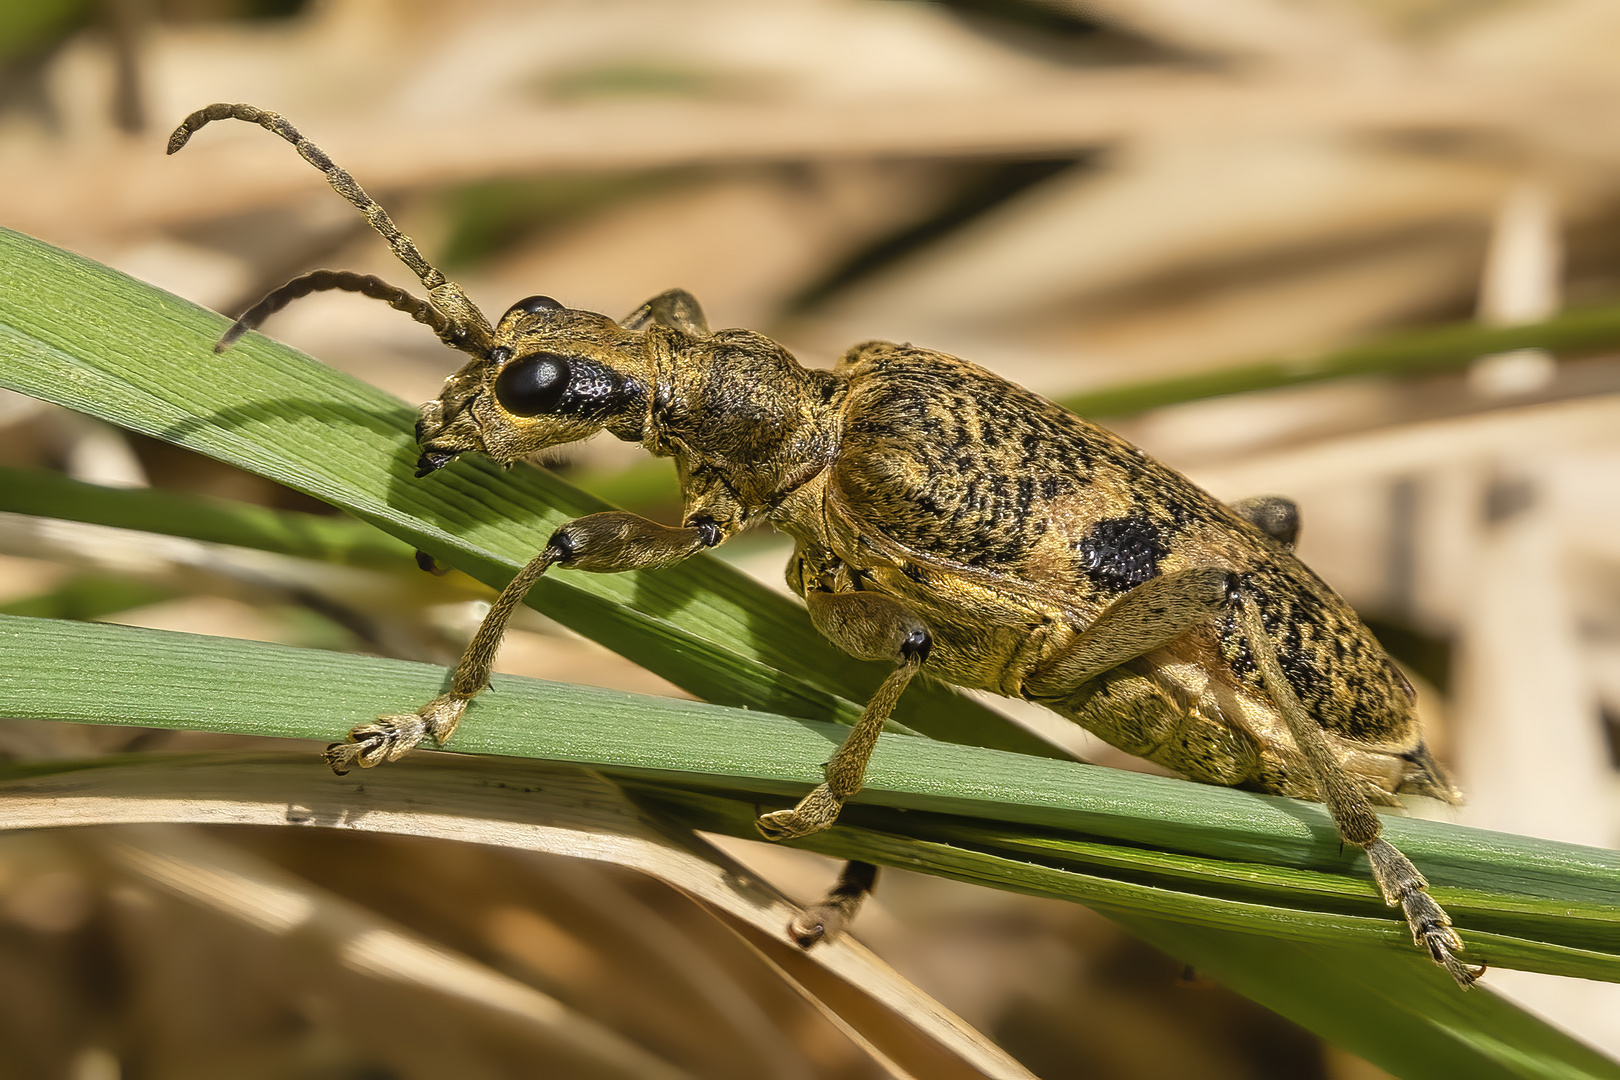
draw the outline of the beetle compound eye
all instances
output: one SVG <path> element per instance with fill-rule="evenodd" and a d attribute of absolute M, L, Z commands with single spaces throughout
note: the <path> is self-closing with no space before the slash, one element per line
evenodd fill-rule
<path fill-rule="evenodd" d="M 564 310 L 564 305 L 549 296 L 538 295 L 528 297 L 515 303 L 508 311 L 508 316 L 521 311 L 530 315 L 560 310 Z"/>
<path fill-rule="evenodd" d="M 632 388 L 622 376 L 607 366 L 588 357 L 570 356 L 548 352 L 538 352 L 521 357 L 504 367 L 494 379 L 494 396 L 500 406 L 512 415 L 530 417 L 542 415 L 593 417 L 624 407 L 633 395 Z"/>
<path fill-rule="evenodd" d="M 509 413 L 520 416 L 531 416 L 557 412 L 569 387 L 571 368 L 568 358 L 554 353 L 536 353 L 505 367 L 495 379 L 494 390 L 497 402 Z"/>

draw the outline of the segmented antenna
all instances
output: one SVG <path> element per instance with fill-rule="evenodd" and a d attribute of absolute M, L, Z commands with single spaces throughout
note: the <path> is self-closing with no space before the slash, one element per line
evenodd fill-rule
<path fill-rule="evenodd" d="M 171 155 L 183 148 L 193 134 L 212 121 L 234 119 L 257 124 L 292 144 L 301 157 L 324 173 L 331 187 L 359 210 L 373 228 L 383 237 L 397 257 L 414 272 L 425 288 L 431 290 L 446 283 L 446 277 L 426 261 L 412 240 L 400 231 L 384 209 L 366 193 L 348 172 L 335 164 L 323 151 L 308 140 L 281 115 L 246 104 L 215 103 L 193 112 L 173 132 L 168 142 L 167 153 Z"/>
<path fill-rule="evenodd" d="M 357 292 L 382 300 L 434 329 L 446 345 L 479 356 L 492 345 L 492 332 L 487 320 L 460 288 L 426 260 L 411 239 L 400 231 L 385 210 L 342 168 L 278 114 L 247 104 L 215 103 L 191 113 L 168 138 L 167 154 L 177 153 L 199 129 L 216 120 L 234 119 L 257 124 L 293 145 L 299 155 L 322 172 L 332 188 L 359 210 L 373 229 L 383 237 L 396 257 L 413 271 L 429 293 L 428 301 L 421 301 L 375 277 L 335 271 L 319 271 L 299 277 L 269 294 L 236 322 L 215 347 L 219 352 L 292 300 L 316 291 L 334 289 Z"/>
<path fill-rule="evenodd" d="M 267 318 L 293 301 L 317 291 L 336 290 L 356 292 L 385 302 L 431 328 L 442 338 L 452 332 L 452 323 L 431 304 L 372 275 L 324 269 L 299 276 L 273 291 L 237 319 L 214 346 L 215 353 L 222 352 L 250 330 L 257 329 Z"/>

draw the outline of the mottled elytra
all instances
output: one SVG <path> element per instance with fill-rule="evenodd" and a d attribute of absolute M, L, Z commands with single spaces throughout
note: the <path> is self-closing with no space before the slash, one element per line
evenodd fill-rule
<path fill-rule="evenodd" d="M 667 291 L 618 321 L 537 295 L 517 302 L 492 326 L 458 286 L 432 267 L 356 182 L 279 116 L 247 105 L 215 104 L 190 115 L 169 140 L 171 154 L 211 120 L 255 122 L 293 144 L 368 221 L 427 289 L 425 302 L 374 278 L 323 269 L 291 281 L 253 307 L 221 339 L 221 348 L 295 298 L 327 288 L 361 292 L 407 313 L 469 359 L 421 409 L 419 477 L 474 451 L 505 463 L 604 431 L 675 460 L 683 484 L 684 520 L 674 528 L 616 510 L 564 523 L 499 596 L 455 669 L 450 690 L 418 710 L 358 726 L 326 755 L 337 771 L 394 760 L 429 736 L 442 744 L 486 683 L 508 619 L 527 592 L 551 567 L 602 573 L 669 566 L 717 544 L 762 517 L 796 542 L 786 575 L 820 633 L 851 654 L 895 665 L 815 787 L 796 807 L 763 814 L 757 826 L 770 839 L 798 838 L 833 826 L 844 803 L 858 793 L 880 728 L 910 681 L 923 669 L 945 681 L 1039 702 L 1120 747 L 1191 779 L 1325 802 L 1344 841 L 1364 849 L 1385 902 L 1401 909 L 1416 941 L 1465 988 L 1482 974 L 1459 959 L 1463 944 L 1415 866 L 1384 837 L 1374 808 L 1409 792 L 1455 802 L 1457 793 L 1424 744 L 1409 683 L 1348 606 L 1292 554 L 1299 519 L 1292 501 L 1272 495 L 1227 506 L 1120 438 L 977 366 L 930 350 L 876 341 L 853 347 L 831 371 L 802 368 L 778 343 L 742 328 L 711 331 L 697 302 L 683 290 Z M 851 863 L 836 888 L 789 930 L 805 946 L 840 929 L 873 885 L 875 868 Z"/>

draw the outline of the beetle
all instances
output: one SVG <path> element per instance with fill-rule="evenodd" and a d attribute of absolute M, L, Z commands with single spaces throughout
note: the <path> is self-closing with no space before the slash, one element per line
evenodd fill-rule
<path fill-rule="evenodd" d="M 220 350 L 294 299 L 322 289 L 360 292 L 408 313 L 469 359 L 420 410 L 418 478 L 472 451 L 504 464 L 605 431 L 675 462 L 684 498 L 683 524 L 671 527 L 619 510 L 565 522 L 500 594 L 456 666 L 449 690 L 418 710 L 360 725 L 325 754 L 336 771 L 394 760 L 430 736 L 443 744 L 486 682 L 509 617 L 536 581 L 552 567 L 607 573 L 672 566 L 763 518 L 795 541 L 786 577 L 820 633 L 850 654 L 895 665 L 825 769 L 825 780 L 794 807 L 758 817 L 761 834 L 780 841 L 828 829 L 859 789 L 879 731 L 909 682 L 924 671 L 953 684 L 1036 701 L 1119 747 L 1194 780 L 1324 802 L 1343 841 L 1364 849 L 1385 902 L 1401 908 L 1416 941 L 1466 989 L 1484 972 L 1461 961 L 1462 942 L 1416 866 L 1384 837 L 1374 808 L 1409 792 L 1455 802 L 1460 797 L 1423 742 L 1412 686 L 1348 605 L 1292 553 L 1299 520 L 1293 503 L 1277 496 L 1224 504 L 1121 438 L 982 368 L 940 352 L 874 340 L 849 350 L 832 370 L 807 369 L 771 338 L 743 329 L 710 330 L 699 304 L 684 290 L 665 291 L 619 321 L 538 295 L 516 302 L 493 326 L 459 287 L 431 265 L 351 177 L 279 115 L 244 104 L 214 104 L 191 114 L 169 138 L 171 155 L 205 124 L 228 118 L 258 124 L 292 144 L 361 213 L 428 291 L 425 301 L 371 276 L 323 269 L 292 280 L 247 311 L 220 339 Z M 853 862 L 831 894 L 793 926 L 801 945 L 838 929 L 872 885 L 875 867 Z"/>

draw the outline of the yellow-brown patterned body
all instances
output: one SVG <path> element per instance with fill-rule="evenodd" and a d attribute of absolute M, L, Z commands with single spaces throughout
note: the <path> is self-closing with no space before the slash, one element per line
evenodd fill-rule
<path fill-rule="evenodd" d="M 1290 552 L 1297 521 L 1290 502 L 1275 496 L 1226 506 L 1114 435 L 989 372 L 941 353 L 877 342 L 855 348 L 830 372 L 804 369 L 775 341 L 742 329 L 711 331 L 692 296 L 672 289 L 618 321 L 537 295 L 517 302 L 493 326 L 460 288 L 430 264 L 359 185 L 283 118 L 248 105 L 215 104 L 191 114 L 170 139 L 171 154 L 207 123 L 230 118 L 258 124 L 294 145 L 360 211 L 428 290 L 425 302 L 372 276 L 316 270 L 269 294 L 224 335 L 220 349 L 293 299 L 326 288 L 360 292 L 405 312 L 469 358 L 420 413 L 420 478 L 473 451 L 509 464 L 537 451 L 605 432 L 675 460 L 686 507 L 680 527 L 615 510 L 568 521 L 501 593 L 456 667 L 449 690 L 413 713 L 378 717 L 326 751 L 332 768 L 370 767 L 400 756 L 429 736 L 443 743 L 486 683 L 509 617 L 535 582 L 553 566 L 595 573 L 675 564 L 764 517 L 797 540 L 788 575 L 821 633 L 850 653 L 895 665 L 826 769 L 826 780 L 794 807 L 761 815 L 757 826 L 770 839 L 792 839 L 833 826 L 844 803 L 858 793 L 879 731 L 910 680 L 923 670 L 951 682 L 1042 702 L 1118 746 L 1197 780 L 1325 801 L 1342 838 L 1365 849 L 1384 900 L 1401 908 L 1417 942 L 1465 988 L 1480 975 L 1457 957 L 1463 945 L 1415 866 L 1384 838 L 1372 806 L 1403 792 L 1456 797 L 1422 743 L 1409 686 L 1349 608 Z M 853 863 L 838 886 L 790 929 L 807 946 L 845 922 L 873 881 L 874 868 Z"/>
<path fill-rule="evenodd" d="M 934 642 L 927 669 L 951 683 L 1039 701 L 1128 752 L 1154 760 L 1193 779 L 1317 799 L 1317 786 L 1269 698 L 1232 612 L 1082 686 L 1054 685 L 1042 672 L 1104 608 L 1153 576 L 1198 566 L 1239 572 L 1252 590 L 1296 693 L 1379 803 L 1408 791 L 1451 799 L 1454 794 L 1423 746 L 1408 684 L 1347 605 L 1283 545 L 1188 481 L 1116 436 L 987 371 L 942 353 L 873 342 L 849 353 L 836 369 L 849 385 L 840 399 L 839 440 L 830 469 L 770 513 L 772 522 L 799 541 L 788 580 L 797 591 L 875 591 L 899 599 L 927 625 Z"/>

